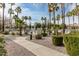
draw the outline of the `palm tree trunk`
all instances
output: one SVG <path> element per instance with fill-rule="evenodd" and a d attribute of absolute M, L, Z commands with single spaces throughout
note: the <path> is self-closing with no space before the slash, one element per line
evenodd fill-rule
<path fill-rule="evenodd" d="M 9 23 L 10 27 L 10 31 L 12 27 L 10 26 L 12 25 L 11 22 L 11 13 L 10 16 Z"/>
<path fill-rule="evenodd" d="M 55 11 L 53 11 L 54 21 L 54 32 L 56 35 L 56 31 L 55 26 L 56 25 L 55 22 L 56 24 L 55 19 Z"/>
<path fill-rule="evenodd" d="M 22 36 L 22 27 L 20 23 L 20 29 L 19 27 L 20 31 L 20 36 Z"/>
<path fill-rule="evenodd" d="M 63 35 L 65 32 L 65 7 L 63 7 L 62 10 L 62 17 L 64 14 L 64 17 L 62 18 L 63 30 Z"/>
<path fill-rule="evenodd" d="M 73 17 L 73 28 L 74 26 L 74 15 Z"/>
<path fill-rule="evenodd" d="M 68 15 L 69 26 L 69 30 L 70 28 L 70 19 Z"/>
<path fill-rule="evenodd" d="M 0 16 L 0 32 L 1 30 L 1 14 Z"/>
<path fill-rule="evenodd" d="M 51 12 L 49 12 L 49 29 L 51 29 Z"/>
<path fill-rule="evenodd" d="M 3 6 L 3 18 L 2 16 L 3 20 L 3 25 L 2 30 L 4 33 L 4 10 L 5 8 Z"/>
<path fill-rule="evenodd" d="M 78 26 L 79 24 L 79 14 L 78 16 Z"/>
<path fill-rule="evenodd" d="M 31 31 L 31 21 L 29 19 L 29 24 L 30 22 L 29 27 Z"/>

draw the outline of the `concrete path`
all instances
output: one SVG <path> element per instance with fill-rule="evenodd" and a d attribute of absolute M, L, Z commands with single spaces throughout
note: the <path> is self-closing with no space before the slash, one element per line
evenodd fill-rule
<path fill-rule="evenodd" d="M 17 37 L 14 41 L 13 39 L 14 42 L 27 49 L 33 53 L 34 54 L 38 56 L 66 56 L 66 54 L 64 54 L 56 50 L 54 50 L 52 49 L 39 44 L 26 40 L 25 41 L 26 37 Z"/>

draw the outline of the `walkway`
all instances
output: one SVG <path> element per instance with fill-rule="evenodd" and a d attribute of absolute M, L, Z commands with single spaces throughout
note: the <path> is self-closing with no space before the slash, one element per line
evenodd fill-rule
<path fill-rule="evenodd" d="M 23 47 L 28 50 L 34 54 L 38 56 L 66 56 L 66 54 L 64 54 L 56 50 L 54 50 L 52 49 L 39 44 L 26 40 L 25 41 L 26 37 L 15 37 L 17 38 L 12 40 L 12 41 Z"/>

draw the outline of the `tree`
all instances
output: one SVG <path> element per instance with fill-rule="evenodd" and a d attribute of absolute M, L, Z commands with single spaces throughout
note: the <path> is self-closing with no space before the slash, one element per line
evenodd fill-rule
<path fill-rule="evenodd" d="M 8 11 L 9 15 L 10 13 L 10 18 L 9 22 L 11 26 L 10 27 L 11 30 L 12 26 L 12 20 L 11 15 L 14 14 L 13 10 L 10 8 Z"/>
<path fill-rule="evenodd" d="M 79 23 L 79 5 L 76 5 L 76 14 L 78 17 L 78 25 Z"/>
<path fill-rule="evenodd" d="M 57 21 L 59 26 L 60 15 L 58 13 L 57 17 Z"/>
<path fill-rule="evenodd" d="M 69 12 L 65 15 L 68 17 L 69 27 L 70 25 L 70 16 L 72 15 L 71 12 Z"/>
<path fill-rule="evenodd" d="M 75 18 L 74 17 L 76 14 L 76 10 L 74 8 L 71 12 L 73 19 L 73 28 L 74 26 L 74 22 Z"/>
<path fill-rule="evenodd" d="M 56 22 L 55 17 L 55 13 L 59 8 L 57 5 L 57 3 L 51 3 L 51 7 L 53 8 L 53 12 L 54 24 L 54 33 L 56 33 L 55 26 Z"/>
<path fill-rule="evenodd" d="M 19 17 L 18 14 L 22 12 L 20 11 L 22 11 L 20 7 L 17 7 L 15 10 L 17 14 L 17 17 Z M 17 26 L 17 28 L 18 28 L 18 27 Z"/>
<path fill-rule="evenodd" d="M 22 28 L 24 24 L 24 21 L 20 19 L 16 14 L 13 18 L 15 19 L 16 24 L 18 24 L 19 30 L 20 37 L 22 34 Z"/>
<path fill-rule="evenodd" d="M 8 11 L 8 12 L 10 15 L 10 21 L 9 19 L 10 25 L 10 30 L 12 27 L 12 14 L 14 14 L 14 12 L 12 8 L 13 5 L 15 5 L 15 3 L 9 3 L 11 6 Z"/>
<path fill-rule="evenodd" d="M 2 30 L 4 33 L 4 27 L 5 29 L 4 24 L 4 17 L 5 7 L 5 3 L 0 3 L 0 6 L 3 10 L 3 14 L 1 15 L 3 15 L 2 20 L 3 24 L 2 22 Z"/>
<path fill-rule="evenodd" d="M 28 17 L 29 21 L 29 27 L 31 31 L 31 16 Z"/>
<path fill-rule="evenodd" d="M 24 32 L 26 30 L 27 24 L 28 17 L 26 16 L 24 16 L 25 22 Z"/>
<path fill-rule="evenodd" d="M 45 33 L 46 31 L 46 19 L 47 21 L 46 17 L 41 17 L 42 22 L 42 26 L 41 24 L 43 32 Z M 43 22 L 44 20 L 44 24 Z M 41 30 L 41 32 L 42 32 L 42 31 Z"/>
<path fill-rule="evenodd" d="M 53 10 L 52 5 L 51 7 L 51 3 L 48 3 L 48 8 L 49 16 L 48 27 L 50 30 L 51 28 L 51 13 Z"/>
<path fill-rule="evenodd" d="M 17 7 L 15 10 L 17 14 L 17 17 L 20 12 L 21 14 L 21 10 L 22 11 L 20 7 Z"/>
<path fill-rule="evenodd" d="M 63 30 L 63 35 L 65 32 L 65 4 L 63 3 L 61 3 L 61 7 L 62 17 L 61 16 L 62 20 Z"/>
<path fill-rule="evenodd" d="M 18 17 L 19 16 L 15 15 L 14 14 L 13 19 L 15 19 L 15 23 L 17 29 L 18 26 L 18 24 L 17 21 Z"/>

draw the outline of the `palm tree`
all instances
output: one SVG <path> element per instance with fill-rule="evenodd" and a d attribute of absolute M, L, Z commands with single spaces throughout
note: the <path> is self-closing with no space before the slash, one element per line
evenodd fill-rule
<path fill-rule="evenodd" d="M 26 16 L 24 16 L 24 18 L 27 25 L 27 23 L 28 17 Z"/>
<path fill-rule="evenodd" d="M 2 8 L 2 3 L 0 3 L 0 8 Z M 0 31 L 1 29 L 1 21 L 0 23 Z M 1 16 L 0 14 L 0 18 L 1 20 Z"/>
<path fill-rule="evenodd" d="M 57 21 L 59 26 L 60 15 L 58 13 L 57 17 Z"/>
<path fill-rule="evenodd" d="M 24 24 L 24 20 L 22 20 L 16 15 L 12 17 L 14 18 L 12 19 L 15 19 L 16 26 L 18 23 L 19 31 L 20 37 L 22 34 L 22 28 Z"/>
<path fill-rule="evenodd" d="M 55 17 L 55 13 L 59 8 L 57 5 L 57 3 L 51 3 L 52 9 L 53 7 L 53 12 L 54 24 L 54 33 L 56 33 L 55 26 L 56 22 Z"/>
<path fill-rule="evenodd" d="M 10 18 L 9 22 L 11 26 L 10 25 L 10 30 L 12 28 L 12 24 L 11 15 L 14 14 L 13 10 L 10 8 L 8 11 L 9 15 L 10 13 Z"/>
<path fill-rule="evenodd" d="M 9 10 L 8 11 L 9 15 L 10 13 L 10 18 L 9 22 L 10 20 L 10 26 L 11 24 L 10 28 L 11 30 L 12 26 L 12 14 L 14 14 L 14 12 L 12 8 L 13 5 L 15 5 L 15 3 L 9 3 L 11 6 Z"/>
<path fill-rule="evenodd" d="M 24 16 L 25 22 L 26 23 L 24 28 L 24 32 L 26 30 L 27 24 L 28 17 L 26 16 Z"/>
<path fill-rule="evenodd" d="M 61 9 L 62 15 L 62 19 L 63 31 L 63 35 L 65 32 L 65 4 L 63 3 L 61 3 Z"/>
<path fill-rule="evenodd" d="M 0 7 L 3 8 L 3 15 L 2 19 L 3 19 L 2 31 L 4 32 L 4 15 L 5 7 L 5 3 L 0 3 Z"/>
<path fill-rule="evenodd" d="M 68 17 L 69 26 L 70 28 L 70 16 L 72 15 L 71 12 L 69 12 L 65 15 Z"/>
<path fill-rule="evenodd" d="M 15 10 L 17 14 L 17 17 L 20 12 L 21 14 L 21 10 L 22 11 L 20 7 L 17 7 Z"/>
<path fill-rule="evenodd" d="M 17 28 L 18 26 L 17 21 L 18 17 L 19 16 L 15 15 L 14 14 L 13 19 L 15 19 L 15 24 Z"/>
<path fill-rule="evenodd" d="M 29 21 L 29 27 L 31 31 L 31 16 L 28 17 Z"/>
<path fill-rule="evenodd" d="M 15 10 L 17 14 L 17 18 L 18 16 L 18 14 L 22 12 L 20 11 L 22 11 L 20 7 L 17 7 Z M 18 28 L 18 27 L 17 26 L 17 28 Z"/>
<path fill-rule="evenodd" d="M 48 3 L 48 8 L 49 16 L 48 27 L 50 30 L 51 28 L 51 13 L 53 10 L 52 5 L 51 7 L 51 3 Z"/>
<path fill-rule="evenodd" d="M 74 17 L 76 13 L 76 10 L 74 8 L 71 12 L 71 13 L 73 17 L 73 28 L 74 26 L 74 22 L 75 18 Z"/>
<path fill-rule="evenodd" d="M 78 25 L 79 23 L 79 5 L 76 5 L 76 13 L 78 14 L 76 14 L 78 17 Z"/>

